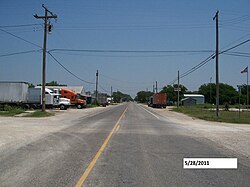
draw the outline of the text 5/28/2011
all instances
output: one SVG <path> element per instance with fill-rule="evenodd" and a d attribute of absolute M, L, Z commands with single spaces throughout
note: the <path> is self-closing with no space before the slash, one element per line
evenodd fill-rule
<path fill-rule="evenodd" d="M 237 169 L 237 158 L 183 158 L 183 168 L 186 169 Z"/>

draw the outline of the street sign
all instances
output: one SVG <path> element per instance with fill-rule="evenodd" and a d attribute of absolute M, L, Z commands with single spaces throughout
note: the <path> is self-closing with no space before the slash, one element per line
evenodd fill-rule
<path fill-rule="evenodd" d="M 174 91 L 177 92 L 179 91 L 180 93 L 181 89 L 182 88 L 177 89 L 179 88 L 174 88 Z"/>

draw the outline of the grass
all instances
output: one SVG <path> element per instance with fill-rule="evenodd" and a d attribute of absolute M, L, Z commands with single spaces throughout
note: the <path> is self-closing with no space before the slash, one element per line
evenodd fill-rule
<path fill-rule="evenodd" d="M 19 115 L 20 114 L 24 114 L 23 117 L 46 117 L 53 116 L 56 114 L 49 112 L 42 112 L 39 110 L 33 111 L 35 112 L 28 113 L 23 109 L 21 107 L 5 105 L 6 106 L 2 106 L 2 108 L 0 110 L 0 116 L 10 117 Z"/>
<path fill-rule="evenodd" d="M 88 105 L 87 104 L 86 108 L 93 108 L 98 107 L 98 105 L 92 104 Z"/>
<path fill-rule="evenodd" d="M 5 106 L 2 108 L 1 108 L 0 112 L 0 116 L 14 116 L 22 113 L 26 111 L 19 107 L 12 107 L 7 105 Z"/>
<path fill-rule="evenodd" d="M 37 110 L 24 116 L 25 117 L 32 117 L 36 118 L 41 117 L 46 117 L 53 116 L 56 114 L 49 112 L 45 112 L 47 111 L 43 112 L 39 110 Z"/>
<path fill-rule="evenodd" d="M 219 113 L 219 118 L 216 117 L 216 113 L 213 105 L 194 105 L 192 106 L 181 106 L 178 108 L 174 108 L 173 111 L 174 111 L 186 114 L 192 117 L 193 117 L 209 121 L 225 122 L 230 123 L 239 123 L 250 124 L 250 112 L 244 111 L 245 112 L 240 112 L 240 116 L 239 117 L 239 112 L 235 111 L 229 111 L 221 110 Z"/>

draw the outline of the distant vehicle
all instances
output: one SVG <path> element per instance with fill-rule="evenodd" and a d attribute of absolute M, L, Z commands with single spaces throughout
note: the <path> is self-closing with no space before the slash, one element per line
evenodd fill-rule
<path fill-rule="evenodd" d="M 148 106 L 155 108 L 166 108 L 167 104 L 167 94 L 165 93 L 155 93 L 154 95 L 150 97 L 148 104 Z"/>
<path fill-rule="evenodd" d="M 97 102 L 104 107 L 107 107 L 105 106 L 109 105 L 108 100 L 108 94 L 104 93 L 98 93 L 98 97 Z"/>
<path fill-rule="evenodd" d="M 74 91 L 66 89 L 61 89 L 60 91 L 61 97 L 70 99 L 70 103 L 73 105 L 74 105 L 79 109 L 86 108 L 87 103 L 86 100 L 80 99 L 77 94 L 77 93 L 74 92 Z"/>
<path fill-rule="evenodd" d="M 29 109 L 30 108 L 40 108 L 42 103 L 42 89 L 40 88 L 28 88 L 28 83 L 24 82 L 0 82 L 0 105 L 6 105 L 4 104 L 14 105 L 18 105 L 25 108 Z M 62 110 L 66 110 L 70 105 L 70 100 L 65 98 L 60 98 L 60 94 L 56 94 L 52 91 L 49 89 L 45 88 L 45 91 L 46 107 L 52 107 L 59 108 Z"/>

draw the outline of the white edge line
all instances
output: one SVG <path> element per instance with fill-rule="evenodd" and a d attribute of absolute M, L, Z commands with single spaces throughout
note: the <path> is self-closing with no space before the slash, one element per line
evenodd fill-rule
<path fill-rule="evenodd" d="M 158 119 L 160 118 L 148 110 L 143 107 L 139 105 L 142 109 L 146 111 Z"/>

